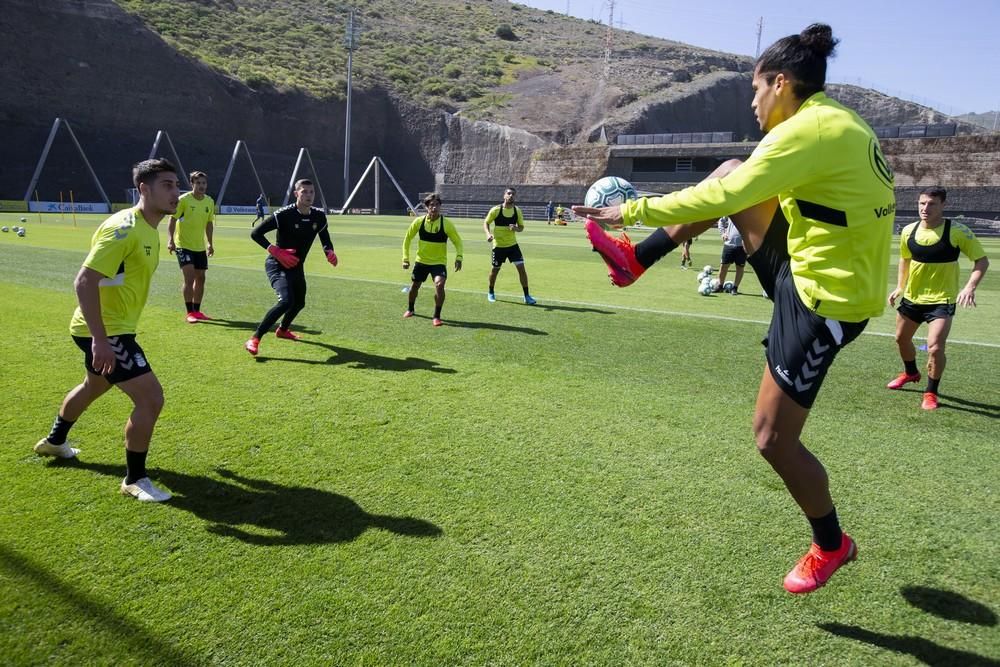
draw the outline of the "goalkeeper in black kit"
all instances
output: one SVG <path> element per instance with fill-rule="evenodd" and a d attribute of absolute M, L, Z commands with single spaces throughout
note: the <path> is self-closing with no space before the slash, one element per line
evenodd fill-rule
<path fill-rule="evenodd" d="M 259 351 L 260 339 L 281 319 L 275 333 L 278 338 L 296 340 L 300 337 L 291 331 L 291 324 L 304 306 L 307 287 L 303 266 L 314 240 L 318 235 L 328 262 L 337 267 L 338 261 L 329 233 L 327 219 L 324 211 L 312 206 L 316 191 L 311 181 L 300 179 L 295 184 L 296 203 L 280 209 L 267 217 L 252 229 L 250 237 L 271 255 L 265 260 L 266 274 L 278 298 L 277 303 L 268 311 L 250 339 L 245 344 L 245 349 L 255 357 Z M 264 234 L 277 229 L 275 244 L 271 244 Z"/>

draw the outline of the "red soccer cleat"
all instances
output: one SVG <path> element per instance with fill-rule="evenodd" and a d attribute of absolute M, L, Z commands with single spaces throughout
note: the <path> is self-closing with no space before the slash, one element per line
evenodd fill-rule
<path fill-rule="evenodd" d="M 911 375 L 905 372 L 899 374 L 896 378 L 889 382 L 886 386 L 889 389 L 896 390 L 901 388 L 908 383 L 915 383 L 921 381 L 921 375 L 919 372 L 915 374 Z"/>
<path fill-rule="evenodd" d="M 193 324 L 198 322 L 199 321 L 195 314 L 196 313 L 191 312 L 186 314 L 186 319 L 185 317 L 187 323 Z"/>
<path fill-rule="evenodd" d="M 260 339 L 256 337 L 251 337 L 244 345 L 245 349 L 253 356 L 255 356 L 258 354 Z"/>
<path fill-rule="evenodd" d="M 443 325 L 443 321 L 439 318 L 433 318 L 432 321 L 432 325 L 435 327 L 439 327 Z"/>
<path fill-rule="evenodd" d="M 636 260 L 634 247 L 626 233 L 622 232 L 621 239 L 606 232 L 593 220 L 588 219 L 585 224 L 586 232 L 595 252 L 601 255 L 608 267 L 608 273 L 612 283 L 620 288 L 630 285 L 644 273 L 646 269 Z"/>
<path fill-rule="evenodd" d="M 300 336 L 294 333 L 288 329 L 284 329 L 280 326 L 275 329 L 275 336 L 278 338 L 292 340 L 299 340 Z"/>
<path fill-rule="evenodd" d="M 206 321 L 212 319 L 210 318 L 200 311 L 196 311 L 192 314 L 197 320 L 202 321 Z"/>
<path fill-rule="evenodd" d="M 411 310 L 407 310 L 403 313 L 402 317 L 405 318 L 411 318 L 414 316 L 414 312 Z"/>
<path fill-rule="evenodd" d="M 937 393 L 931 392 L 925 392 L 922 399 L 921 408 L 925 410 L 936 410 L 939 406 Z"/>
<path fill-rule="evenodd" d="M 840 548 L 831 552 L 821 550 L 817 544 L 813 543 L 806 555 L 801 558 L 796 565 L 786 576 L 784 580 L 784 587 L 789 593 L 800 594 L 808 593 L 817 589 L 826 583 L 836 570 L 846 563 L 855 559 L 857 555 L 857 547 L 853 540 L 844 532 Z"/>

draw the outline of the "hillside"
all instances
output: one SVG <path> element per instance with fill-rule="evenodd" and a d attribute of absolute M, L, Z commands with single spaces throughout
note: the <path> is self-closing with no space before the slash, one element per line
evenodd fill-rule
<path fill-rule="evenodd" d="M 983 113 L 969 113 L 956 116 L 958 120 L 985 128 L 985 129 L 995 131 L 1000 130 L 1000 111 L 990 111 Z"/>
<path fill-rule="evenodd" d="M 281 201 L 298 147 L 307 146 L 325 183 L 329 202 L 342 202 L 345 106 L 342 100 L 347 56 L 342 44 L 349 3 L 336 0 L 5 0 L 0 19 L 5 36 L 0 45 L 6 77 L 0 92 L 0 142 L 6 149 L 0 168 L 0 198 L 21 198 L 55 116 L 69 118 L 112 199 L 119 199 L 130 184 L 125 166 L 146 155 L 157 130 L 168 129 L 186 167 L 203 169 L 221 181 L 237 138 L 250 146 L 266 192 Z M 750 140 L 760 135 L 750 112 L 749 59 L 616 30 L 613 56 L 604 82 L 604 25 L 495 0 L 369 0 L 357 12 L 363 32 L 355 58 L 350 174 L 353 182 L 374 154 L 385 158 L 406 192 L 426 191 L 439 183 L 523 183 L 535 152 L 554 143 L 569 144 L 626 133 L 730 130 Z M 57 139 L 40 184 L 40 197 L 55 199 L 70 188 L 90 202 L 96 199 L 90 179 L 64 134 Z M 841 87 L 872 125 L 946 120 L 932 110 L 862 89 Z M 244 161 L 239 161 L 227 194 L 231 201 L 254 201 L 257 189 Z"/>

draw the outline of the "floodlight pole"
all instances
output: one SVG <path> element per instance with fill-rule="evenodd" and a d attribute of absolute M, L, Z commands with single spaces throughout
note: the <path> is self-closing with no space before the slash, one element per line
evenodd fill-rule
<path fill-rule="evenodd" d="M 349 169 L 351 122 L 352 82 L 352 70 L 353 52 L 357 47 L 360 35 L 360 26 L 355 23 L 354 9 L 352 9 L 349 16 L 345 38 L 345 46 L 348 52 L 346 90 L 345 139 L 343 188 L 345 201 L 349 196 L 350 189 L 349 180 Z"/>

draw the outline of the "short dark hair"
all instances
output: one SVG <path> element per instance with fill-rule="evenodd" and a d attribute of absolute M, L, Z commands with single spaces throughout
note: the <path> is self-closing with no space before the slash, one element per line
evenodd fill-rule
<path fill-rule="evenodd" d="M 940 186 L 930 186 L 922 190 L 919 194 L 939 199 L 943 204 L 946 200 L 947 194 L 946 189 Z"/>
<path fill-rule="evenodd" d="M 207 176 L 205 172 L 200 171 L 196 170 L 189 173 L 188 178 L 192 182 L 198 178 L 205 178 L 207 181 Z"/>
<path fill-rule="evenodd" d="M 294 185 L 294 190 L 299 190 L 301 186 L 308 185 L 313 185 L 313 183 L 310 179 L 303 178 L 296 181 Z"/>
<path fill-rule="evenodd" d="M 177 173 L 176 167 L 168 160 L 164 158 L 153 158 L 141 161 L 133 165 L 132 172 L 134 186 L 138 188 L 141 183 L 146 183 L 154 179 L 159 173 Z"/>
<path fill-rule="evenodd" d="M 432 202 L 436 201 L 439 205 L 442 204 L 442 200 L 440 196 L 437 192 L 433 192 L 424 197 L 423 203 L 426 207 L 428 205 Z"/>
<path fill-rule="evenodd" d="M 824 89 L 827 69 L 827 59 L 834 54 L 835 47 L 840 41 L 833 38 L 832 29 L 829 25 L 817 23 L 809 26 L 797 35 L 790 35 L 780 39 L 765 50 L 755 63 L 754 72 L 763 76 L 768 84 L 772 83 L 778 73 L 787 73 L 794 79 L 793 91 L 798 98 L 805 99 Z"/>
<path fill-rule="evenodd" d="M 511 194 L 516 194 L 516 189 L 513 187 L 508 187 L 505 189 L 505 193 L 508 192 L 513 193 Z"/>

